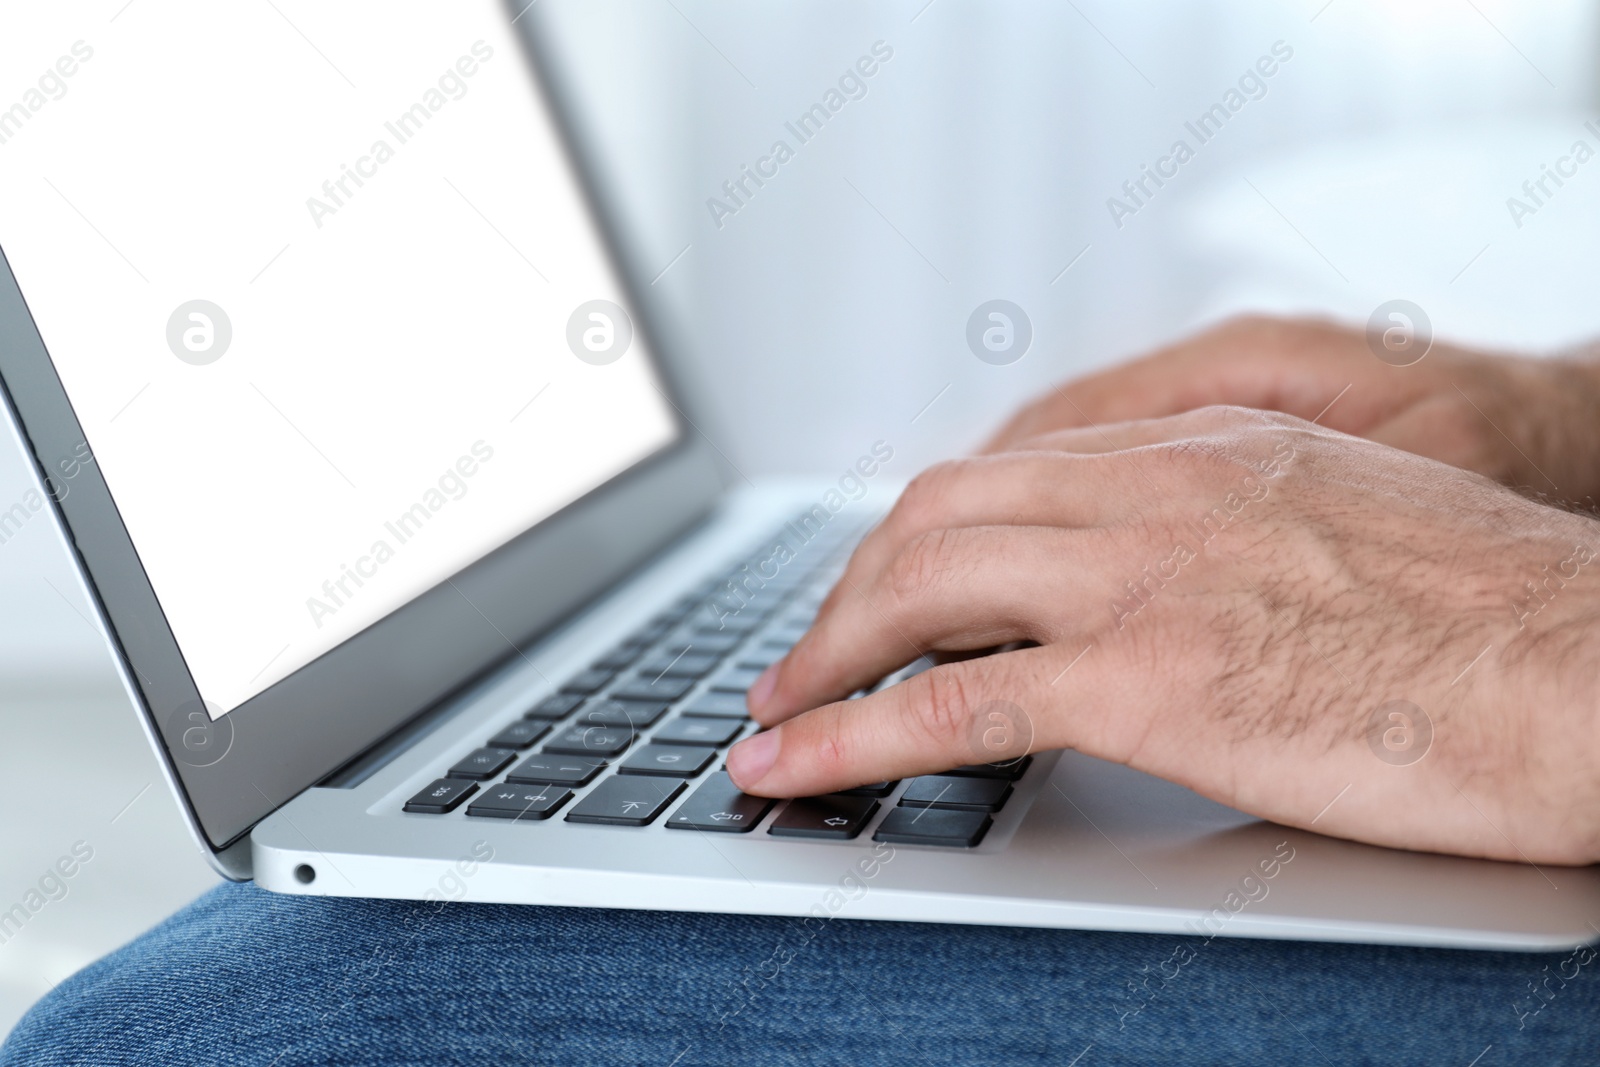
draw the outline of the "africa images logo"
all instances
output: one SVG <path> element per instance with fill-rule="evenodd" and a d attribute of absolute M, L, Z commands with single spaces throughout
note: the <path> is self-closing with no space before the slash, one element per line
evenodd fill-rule
<path fill-rule="evenodd" d="M 970 350 L 982 361 L 991 365 L 1004 366 L 1017 362 L 1027 353 L 1033 338 L 1032 324 L 1026 312 L 1014 302 L 995 298 L 980 305 L 970 315 L 966 327 L 966 339 Z"/>

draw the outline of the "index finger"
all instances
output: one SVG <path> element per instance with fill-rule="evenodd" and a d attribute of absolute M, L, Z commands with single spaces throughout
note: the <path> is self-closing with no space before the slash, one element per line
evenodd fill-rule
<path fill-rule="evenodd" d="M 814 796 L 874 781 L 893 780 L 1068 746 L 1124 763 L 1136 748 L 1142 728 L 1134 715 L 1114 715 L 1113 708 L 1152 707 L 1154 694 L 1137 690 L 1161 685 L 1153 673 L 1077 668 L 1071 692 L 1052 688 L 1051 681 L 1061 673 L 1061 650 L 1035 647 L 935 667 L 875 694 L 814 709 L 744 740 L 730 750 L 726 766 L 736 785 L 748 794 L 778 797 Z M 996 753 L 984 740 L 983 708 L 1001 700 L 1020 708 L 1031 724 L 1023 745 Z"/>

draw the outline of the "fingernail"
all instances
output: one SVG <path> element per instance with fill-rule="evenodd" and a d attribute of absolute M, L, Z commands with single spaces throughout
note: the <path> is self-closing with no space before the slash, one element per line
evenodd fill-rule
<path fill-rule="evenodd" d="M 774 664 L 766 669 L 751 686 L 747 694 L 747 703 L 752 711 L 758 711 L 771 697 L 776 685 L 778 669 L 778 664 Z"/>
<path fill-rule="evenodd" d="M 779 731 L 775 729 L 761 732 L 737 744 L 730 750 L 727 760 L 728 770 L 735 784 L 742 788 L 755 785 L 766 776 L 776 761 L 780 745 Z"/>

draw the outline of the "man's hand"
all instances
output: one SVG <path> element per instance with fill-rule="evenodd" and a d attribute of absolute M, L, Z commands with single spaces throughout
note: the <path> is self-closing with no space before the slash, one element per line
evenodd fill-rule
<path fill-rule="evenodd" d="M 1283 415 L 1213 407 L 1175 417 L 1053 433 L 1046 446 L 947 463 L 918 476 L 887 518 L 860 546 L 807 636 L 750 691 L 752 714 L 771 729 L 733 748 L 728 769 L 743 790 L 767 796 L 809 795 L 1019 754 L 984 749 L 982 707 L 1003 700 L 1032 719 L 1031 751 L 1071 748 L 1151 773 L 1263 818 L 1370 842 L 1510 860 L 1578 864 L 1600 859 L 1600 524 L 1535 503 L 1475 475 Z M 848 695 L 930 651 L 971 652 L 1016 642 L 1031 646 L 943 664 L 867 697 Z"/>
<path fill-rule="evenodd" d="M 1209 405 L 1224 404 L 1279 411 L 1461 467 L 1556 500 L 1592 506 L 1600 492 L 1600 365 L 1591 359 L 1525 359 L 1487 355 L 1436 343 L 1420 362 L 1407 367 L 1392 367 L 1375 358 L 1363 331 L 1320 321 L 1254 317 L 1237 319 L 1141 359 L 1059 387 L 1021 410 L 984 449 L 995 453 L 1050 432 L 1175 414 Z"/>

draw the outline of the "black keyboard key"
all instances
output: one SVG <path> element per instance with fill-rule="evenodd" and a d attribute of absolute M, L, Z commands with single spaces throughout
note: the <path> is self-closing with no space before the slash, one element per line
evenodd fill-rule
<path fill-rule="evenodd" d="M 629 727 L 580 726 L 568 727 L 553 737 L 543 748 L 544 753 L 566 754 L 599 757 L 615 756 L 627 749 L 636 735 Z"/>
<path fill-rule="evenodd" d="M 987 813 L 919 808 L 897 807 L 890 812 L 873 836 L 873 840 L 897 844 L 928 845 L 972 849 L 980 843 L 992 823 L 992 818 Z"/>
<path fill-rule="evenodd" d="M 743 794 L 725 773 L 718 773 L 701 785 L 665 824 L 667 828 L 732 833 L 745 833 L 754 829 L 777 801 Z"/>
<path fill-rule="evenodd" d="M 743 639 L 743 635 L 735 633 L 712 633 L 697 634 L 674 645 L 668 645 L 668 651 L 674 656 L 687 645 L 692 645 L 695 653 L 715 655 L 725 655 L 738 645 Z"/>
<path fill-rule="evenodd" d="M 498 748 L 523 749 L 530 747 L 550 730 L 550 724 L 544 721 L 531 719 L 523 719 L 503 729 L 488 741 L 488 746 Z"/>
<path fill-rule="evenodd" d="M 810 628 L 809 622 L 775 627 L 766 633 L 763 643 L 770 643 L 776 647 L 791 647 L 799 641 Z"/>
<path fill-rule="evenodd" d="M 837 795 L 844 796 L 869 797 L 887 797 L 899 784 L 899 780 L 893 781 L 884 781 L 866 784 L 850 789 L 838 791 Z"/>
<path fill-rule="evenodd" d="M 764 606 L 766 610 L 770 610 L 778 598 L 776 592 L 755 573 L 751 561 L 733 570 L 722 579 L 702 604 L 702 617 L 708 616 L 714 620 L 721 617 L 737 617 Z"/>
<path fill-rule="evenodd" d="M 474 782 L 448 778 L 442 778 L 434 781 L 407 801 L 403 810 L 410 813 L 443 814 L 452 811 L 479 787 Z"/>
<path fill-rule="evenodd" d="M 528 820 L 546 820 L 569 801 L 574 794 L 569 790 L 550 785 L 516 785 L 508 784 L 489 788 L 467 808 L 467 816 Z"/>
<path fill-rule="evenodd" d="M 769 589 L 760 591 L 748 600 L 740 615 L 747 616 L 754 613 L 765 619 L 770 619 L 775 612 L 781 607 L 788 591 Z"/>
<path fill-rule="evenodd" d="M 684 710 L 684 715 L 694 717 L 742 719 L 749 717 L 744 693 L 710 692 L 695 698 Z"/>
<path fill-rule="evenodd" d="M 703 603 L 700 599 L 682 598 L 653 617 L 652 623 L 657 624 L 675 625 L 680 622 L 693 611 Z"/>
<path fill-rule="evenodd" d="M 619 774 L 685 778 L 695 777 L 716 759 L 716 751 L 706 748 L 657 744 L 647 744 L 635 751 L 619 768 Z"/>
<path fill-rule="evenodd" d="M 831 795 L 791 800 L 769 829 L 771 835 L 836 840 L 850 840 L 858 835 L 880 806 L 876 799 Z"/>
<path fill-rule="evenodd" d="M 761 648 L 773 650 L 786 650 L 791 649 L 797 640 L 787 635 L 779 635 L 767 634 L 762 637 L 758 643 Z"/>
<path fill-rule="evenodd" d="M 579 714 L 573 725 L 579 727 L 596 726 L 641 729 L 652 725 L 666 713 L 669 706 L 665 703 L 649 703 L 630 701 L 606 700 L 589 705 Z"/>
<path fill-rule="evenodd" d="M 734 692 L 742 695 L 752 686 L 762 672 L 756 669 L 735 666 L 724 671 L 712 680 L 710 689 L 715 692 Z"/>
<path fill-rule="evenodd" d="M 631 643 L 647 646 L 653 644 L 666 634 L 672 628 L 672 623 L 664 621 L 652 621 L 638 629 L 626 639 L 626 643 Z"/>
<path fill-rule="evenodd" d="M 787 593 L 792 592 L 806 582 L 806 576 L 801 568 L 781 565 L 779 570 L 771 577 L 763 576 L 768 590 L 779 591 Z"/>
<path fill-rule="evenodd" d="M 697 635 L 730 634 L 743 636 L 749 634 L 762 625 L 765 617 L 752 606 L 736 614 L 729 613 L 720 615 L 708 612 L 695 616 L 702 621 L 695 631 Z"/>
<path fill-rule="evenodd" d="M 991 764 L 966 765 L 943 772 L 948 775 L 969 777 L 1003 779 L 1010 781 L 1019 780 L 1026 771 L 1032 760 L 1032 756 L 1024 756 L 1020 760 Z"/>
<path fill-rule="evenodd" d="M 721 656 L 689 646 L 688 650 L 680 649 L 658 652 L 639 665 L 639 674 L 653 678 L 662 675 L 670 677 L 700 678 L 711 672 L 720 660 Z"/>
<path fill-rule="evenodd" d="M 584 702 L 584 697 L 578 694 L 558 693 L 543 700 L 531 710 L 525 713 L 525 718 L 532 719 L 557 720 L 567 716 Z"/>
<path fill-rule="evenodd" d="M 591 695 L 607 685 L 614 677 L 614 672 L 592 668 L 581 672 L 560 686 L 563 693 L 582 695 Z"/>
<path fill-rule="evenodd" d="M 644 826 L 653 821 L 685 788 L 685 782 L 651 777 L 624 777 L 612 776 L 596 787 L 567 813 L 566 820 L 572 822 L 635 826 Z"/>
<path fill-rule="evenodd" d="M 703 580 L 682 595 L 677 603 L 687 612 L 703 606 L 705 600 L 714 593 L 721 584 L 721 580 L 714 578 L 708 578 Z"/>
<path fill-rule="evenodd" d="M 605 760 L 592 757 L 541 753 L 530 756 L 511 770 L 507 777 L 507 782 L 556 785 L 581 786 L 588 783 L 609 765 Z"/>
<path fill-rule="evenodd" d="M 453 778 L 487 780 L 494 777 L 515 758 L 517 752 L 507 749 L 485 747 L 474 750 L 461 760 L 447 772 L 449 777 Z"/>
<path fill-rule="evenodd" d="M 602 670 L 614 673 L 627 667 L 636 661 L 650 645 L 630 641 L 622 644 L 611 650 L 591 665 L 592 669 Z"/>
<path fill-rule="evenodd" d="M 653 734 L 651 740 L 656 742 L 719 747 L 733 740 L 743 730 L 743 722 L 731 719 L 693 718 L 680 717 L 667 724 Z"/>
<path fill-rule="evenodd" d="M 697 683 L 694 679 L 635 674 L 610 694 L 616 699 L 649 702 L 670 702 L 683 696 Z"/>
<path fill-rule="evenodd" d="M 759 673 L 765 670 L 783 658 L 786 652 L 781 649 L 758 646 L 739 653 L 735 660 L 738 667 L 755 671 Z"/>
<path fill-rule="evenodd" d="M 955 810 L 991 812 L 999 810 L 1012 791 L 1011 783 L 1004 779 L 949 776 L 922 776 L 912 780 L 899 801 L 900 806 Z"/>
<path fill-rule="evenodd" d="M 686 593 L 653 617 L 652 622 L 672 624 L 679 622 L 690 613 L 704 604 L 704 597 Z"/>

